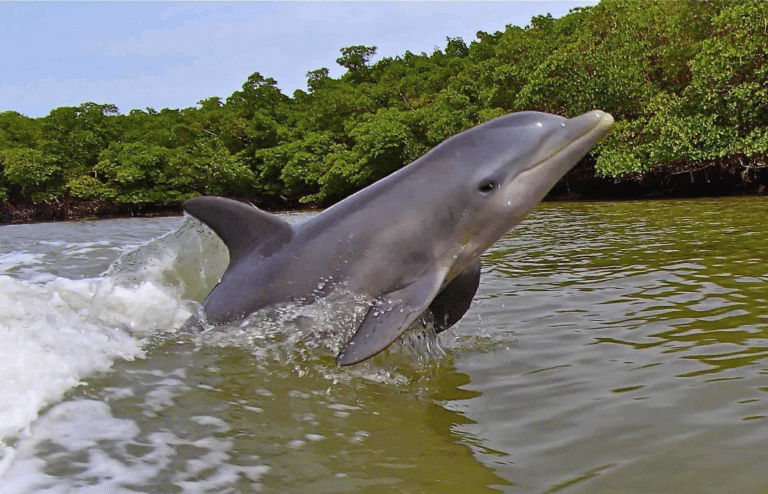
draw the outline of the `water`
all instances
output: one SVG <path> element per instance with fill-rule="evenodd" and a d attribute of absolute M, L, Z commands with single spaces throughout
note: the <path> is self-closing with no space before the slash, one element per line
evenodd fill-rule
<path fill-rule="evenodd" d="M 217 278 L 227 261 L 220 242 L 193 221 L 180 218 L 118 220 L 0 227 L 0 483 L 1 493 L 390 492 L 744 493 L 768 491 L 768 472 L 764 464 L 768 435 L 768 201 L 764 197 L 681 201 L 544 204 L 486 254 L 480 289 L 472 308 L 458 326 L 438 338 L 441 351 L 401 345 L 359 366 L 338 369 L 332 359 L 343 338 L 327 333 L 326 306 L 280 308 L 271 316 L 192 339 L 176 331 Z M 350 322 L 362 309 L 350 304 Z M 304 215 L 289 215 L 289 221 L 303 221 Z"/>

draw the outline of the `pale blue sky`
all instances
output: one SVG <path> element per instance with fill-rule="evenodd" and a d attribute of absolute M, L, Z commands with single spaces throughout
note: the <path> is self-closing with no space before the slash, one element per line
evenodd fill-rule
<path fill-rule="evenodd" d="M 595 5 L 598 1 L 518 1 L 514 2 L 306 2 L 206 3 L 144 2 L 134 3 L 0 2 L 0 111 L 14 110 L 32 117 L 44 116 L 53 108 L 86 102 L 115 103 L 123 114 L 135 108 L 181 108 L 193 106 L 200 100 L 211 96 L 228 97 L 254 72 L 276 79 L 281 90 L 290 96 L 295 89 L 306 89 L 306 72 L 326 66 L 334 78 L 344 71 L 334 63 L 342 47 L 361 44 L 378 46 L 377 57 L 402 55 L 406 51 L 431 53 L 436 46 L 444 49 L 446 37 L 462 37 L 469 45 L 478 30 L 493 32 L 504 29 L 506 24 L 525 26 L 534 15 L 549 13 L 558 18 L 576 6 Z"/>

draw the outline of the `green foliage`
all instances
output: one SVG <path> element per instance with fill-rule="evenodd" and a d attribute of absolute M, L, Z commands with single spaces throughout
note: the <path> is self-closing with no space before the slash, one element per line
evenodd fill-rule
<path fill-rule="evenodd" d="M 503 32 L 480 32 L 469 45 L 459 38 L 446 38 L 446 46 L 431 53 L 410 53 L 374 60 L 377 47 L 358 45 L 342 48 L 337 63 L 348 70 L 339 78 L 330 78 L 327 67 L 307 72 L 307 91 L 296 91 L 292 98 L 281 93 L 275 80 L 255 72 L 230 97 L 202 99 L 195 108 L 134 111 L 121 116 L 114 106 L 91 103 L 55 109 L 48 116 L 33 120 L 14 112 L 0 113 L 0 200 L 49 201 L 66 194 L 128 203 L 177 202 L 198 194 L 282 196 L 322 204 L 332 203 L 404 166 L 450 136 L 479 123 L 512 111 L 537 110 L 572 116 L 598 107 L 611 113 L 618 122 L 612 134 L 593 150 L 597 173 L 605 176 L 640 175 L 664 166 L 693 167 L 708 163 L 733 163 L 744 167 L 768 165 L 768 2 L 756 0 L 724 1 L 604 0 L 594 7 L 573 9 L 566 17 L 535 16 L 526 28 L 507 26 Z"/>
<path fill-rule="evenodd" d="M 766 164 L 768 117 L 768 87 L 765 83 L 768 78 L 768 3 L 756 1 L 745 1 L 719 4 L 675 3 L 680 16 L 674 24 L 659 13 L 655 18 L 664 19 L 662 32 L 666 38 L 676 41 L 676 46 L 664 45 L 654 49 L 658 68 L 650 73 L 650 81 L 659 80 L 652 87 L 651 98 L 639 107 L 639 112 L 634 115 L 632 132 L 623 132 L 623 138 L 617 141 L 600 157 L 597 168 L 601 174 L 615 176 L 630 172 L 644 172 L 654 167 L 668 165 L 694 165 L 703 163 L 733 161 L 745 166 Z M 671 4 L 663 3 L 660 7 L 668 10 Z M 681 68 L 680 58 L 688 62 Z M 632 154 L 638 161 L 626 158 Z M 670 92 L 660 91 L 660 86 Z"/>
<path fill-rule="evenodd" d="M 366 80 L 369 69 L 368 64 L 376 52 L 377 47 L 371 46 L 356 45 L 340 49 L 342 56 L 336 60 L 336 63 L 348 70 L 346 76 L 355 82 L 359 82 Z"/>
<path fill-rule="evenodd" d="M 306 74 L 308 79 L 307 85 L 309 90 L 313 92 L 321 89 L 324 84 L 329 78 L 329 69 L 324 67 L 316 70 L 311 71 Z"/>
<path fill-rule="evenodd" d="M 383 109 L 372 115 L 363 115 L 359 121 L 350 123 L 349 135 L 355 143 L 351 151 L 358 161 L 355 172 L 347 174 L 356 188 L 360 188 L 385 176 L 412 161 L 428 150 L 424 146 L 417 142 L 410 128 L 407 116 L 402 112 L 392 109 Z"/>
<path fill-rule="evenodd" d="M 198 141 L 190 146 L 178 147 L 174 149 L 139 142 L 127 143 L 114 143 L 100 155 L 100 160 L 89 174 L 76 177 L 68 182 L 67 187 L 74 196 L 83 198 L 92 197 L 126 203 L 159 202 L 178 202 L 197 195 L 220 195 L 230 193 L 244 193 L 254 182 L 253 172 L 238 161 L 218 140 Z"/>
<path fill-rule="evenodd" d="M 12 111 L 0 112 L 0 150 L 21 147 L 32 148 L 36 147 L 39 141 L 39 126 L 36 120 Z"/>
<path fill-rule="evenodd" d="M 270 194 L 284 193 L 291 195 L 301 195 L 318 192 L 320 181 L 327 170 L 326 160 L 333 149 L 335 144 L 329 132 L 313 132 L 308 134 L 302 139 L 296 139 L 281 145 L 259 151 L 257 155 L 263 164 L 259 168 L 261 173 L 258 178 L 258 186 L 261 193 Z"/>
<path fill-rule="evenodd" d="M 7 181 L 11 185 L 19 186 L 23 194 L 29 197 L 34 202 L 41 202 L 54 199 L 61 193 L 60 178 L 62 170 L 55 161 L 38 149 L 22 148 L 13 148 L 0 152 L 0 166 Z"/>

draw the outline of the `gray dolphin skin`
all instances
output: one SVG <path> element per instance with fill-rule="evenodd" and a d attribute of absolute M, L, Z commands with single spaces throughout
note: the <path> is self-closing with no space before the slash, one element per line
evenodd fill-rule
<path fill-rule="evenodd" d="M 184 202 L 183 209 L 213 229 L 229 248 L 230 262 L 219 284 L 210 292 L 203 305 L 208 322 L 217 325 L 241 319 L 262 308 L 283 302 L 302 301 L 309 303 L 341 287 L 372 301 L 367 315 L 335 360 L 341 366 L 363 361 L 386 349 L 427 310 L 433 312 L 438 333 L 456 323 L 467 312 L 480 280 L 480 255 L 525 217 L 569 169 L 609 132 L 614 120 L 607 113 L 597 110 L 569 119 L 540 112 L 520 112 L 502 116 L 451 137 L 419 159 L 296 226 L 252 206 L 219 197 L 197 197 Z"/>

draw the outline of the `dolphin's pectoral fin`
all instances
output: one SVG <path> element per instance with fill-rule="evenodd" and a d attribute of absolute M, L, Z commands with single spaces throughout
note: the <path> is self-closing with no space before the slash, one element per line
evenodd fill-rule
<path fill-rule="evenodd" d="M 289 224 L 276 216 L 263 211 L 253 206 L 229 199 L 212 196 L 205 196 L 190 199 L 183 203 L 182 208 L 187 212 L 214 230 L 228 248 L 230 256 L 230 265 L 235 263 L 241 258 L 258 248 L 265 257 L 270 255 L 292 238 L 293 230 Z"/>
<path fill-rule="evenodd" d="M 449 328 L 461 319 L 469 308 L 479 286 L 481 270 L 480 257 L 453 279 L 437 296 L 432 302 L 429 307 L 434 316 L 436 333 L 439 333 Z"/>
<path fill-rule="evenodd" d="M 336 362 L 340 365 L 349 365 L 358 363 L 371 357 L 384 350 L 402 334 L 426 309 L 437 293 L 442 283 L 444 273 L 434 270 L 422 276 L 413 283 L 400 290 L 382 295 L 374 303 L 356 332 L 336 358 Z"/>

